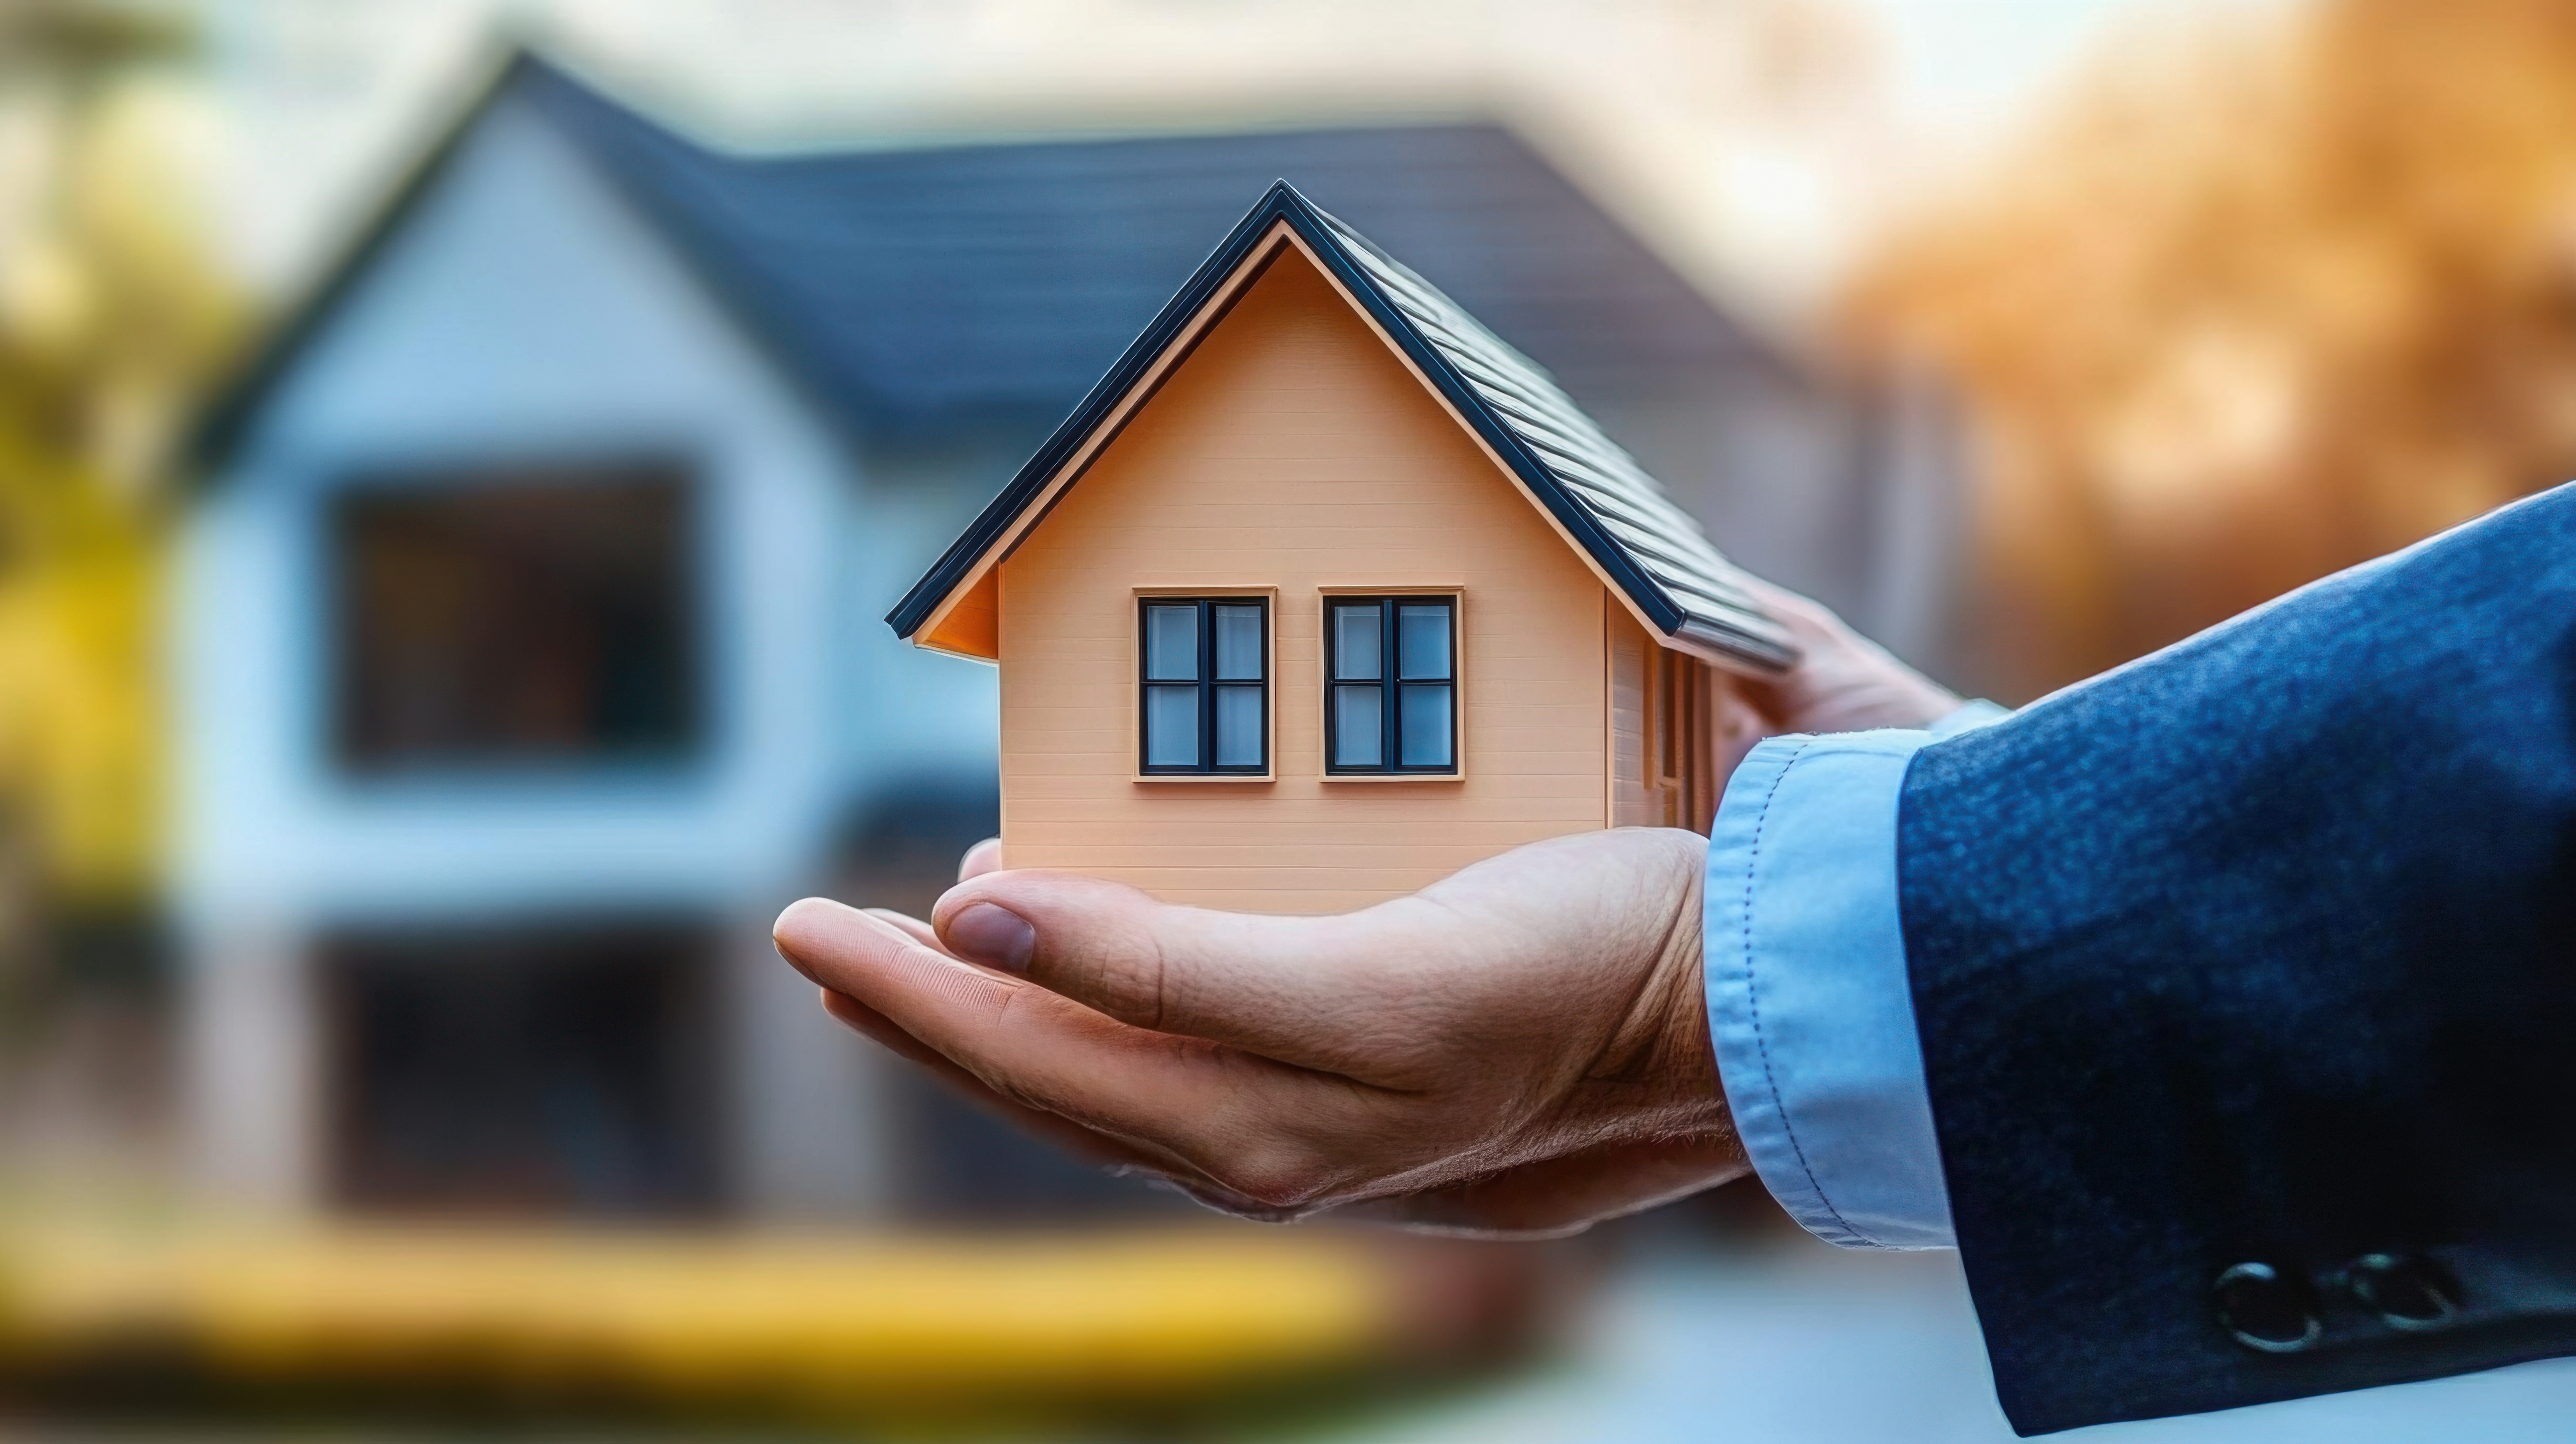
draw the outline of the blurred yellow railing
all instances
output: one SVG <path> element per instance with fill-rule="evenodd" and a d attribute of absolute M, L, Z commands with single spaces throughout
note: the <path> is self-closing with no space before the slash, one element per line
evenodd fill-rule
<path fill-rule="evenodd" d="M 1328 1231 L 1209 1228 L 1050 1237 L 779 1235 L 191 1226 L 148 1229 L 21 1225 L 0 1233 L 0 1363 L 20 1377 L 89 1369 L 126 1357 L 173 1360 L 210 1377 L 261 1384 L 428 1378 L 516 1394 L 607 1391 L 651 1400 L 754 1399 L 787 1407 L 932 1407 L 967 1399 L 1147 1400 L 1215 1392 L 1458 1352 L 1466 1312 L 1437 1300 L 1494 1297 L 1464 1279 L 1454 1257 L 1425 1270 L 1423 1253 Z"/>

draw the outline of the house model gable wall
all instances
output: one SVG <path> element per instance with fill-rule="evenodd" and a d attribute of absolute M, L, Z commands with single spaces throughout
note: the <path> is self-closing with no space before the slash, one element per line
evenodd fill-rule
<path fill-rule="evenodd" d="M 1600 580 L 1500 467 L 1298 247 L 1282 244 L 998 567 L 1004 850 L 1010 867 L 1062 867 L 1133 884 L 1174 902 L 1285 914 L 1341 911 L 1405 893 L 1521 843 L 1608 825 L 1608 634 L 1615 608 Z M 1322 607 L 1331 592 L 1454 592 L 1460 597 L 1459 777 L 1327 779 L 1323 762 Z M 1142 591 L 1269 596 L 1274 642 L 1270 779 L 1141 779 L 1138 766 L 1138 597 Z"/>

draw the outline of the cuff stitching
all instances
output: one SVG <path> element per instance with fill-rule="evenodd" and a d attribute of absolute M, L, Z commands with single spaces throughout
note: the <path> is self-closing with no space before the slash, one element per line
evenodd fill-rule
<path fill-rule="evenodd" d="M 1748 1017 L 1774 1107 L 1801 1170 L 1828 1216 L 1851 1236 L 1872 1247 L 1886 1247 L 1879 1240 L 1853 1226 L 1832 1203 L 1803 1151 L 1785 1101 L 1778 1087 L 1761 1020 L 1754 963 L 1753 930 L 1753 896 L 1763 833 L 1771 805 L 1788 774 L 1815 739 L 1802 739 L 1775 775 L 1755 819 L 1748 850 L 1742 911 L 1742 949 Z"/>

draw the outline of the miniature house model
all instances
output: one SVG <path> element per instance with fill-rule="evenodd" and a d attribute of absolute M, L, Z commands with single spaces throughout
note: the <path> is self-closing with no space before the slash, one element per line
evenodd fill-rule
<path fill-rule="evenodd" d="M 1272 188 L 1026 467 L 887 619 L 917 645 L 1000 664 L 1002 841 L 1007 866 L 1067 869 L 1126 882 L 1174 902 L 1289 914 L 1342 910 L 1410 892 L 1480 859 L 1544 837 L 1628 824 L 1707 828 L 1720 782 L 1705 762 L 1733 675 L 1778 672 L 1795 654 L 1697 525 L 1541 371 L 1418 277 L 1282 183 Z"/>

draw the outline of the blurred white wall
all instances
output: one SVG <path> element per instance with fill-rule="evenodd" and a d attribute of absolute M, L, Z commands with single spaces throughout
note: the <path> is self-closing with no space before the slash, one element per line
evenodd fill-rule
<path fill-rule="evenodd" d="M 903 647 L 875 619 L 942 540 L 954 505 L 871 491 L 843 446 L 669 250 L 553 131 L 505 102 L 473 130 L 456 159 L 312 338 L 233 458 L 189 511 L 172 598 L 179 783 L 173 874 L 176 909 L 189 943 L 189 1096 L 204 1176 L 236 1200 L 295 1206 L 317 1199 L 327 1099 L 316 940 L 344 928 L 448 928 L 609 914 L 693 915 L 733 939 L 715 971 L 728 1075 L 729 1194 L 757 1214 L 847 1213 L 883 1202 L 886 1140 L 869 1103 L 883 1060 L 816 1010 L 810 989 L 768 954 L 764 924 L 781 905 L 825 882 L 849 810 L 873 789 L 923 774 L 988 774 L 996 745 L 992 672 Z M 335 597 L 325 518 L 340 489 L 376 478 L 557 459 L 632 457 L 642 449 L 692 463 L 705 743 L 677 764 L 353 776 L 331 740 Z"/>

